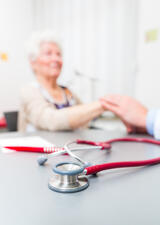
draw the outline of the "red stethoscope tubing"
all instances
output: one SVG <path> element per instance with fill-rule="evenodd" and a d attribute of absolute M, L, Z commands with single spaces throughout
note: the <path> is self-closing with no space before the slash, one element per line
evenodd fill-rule
<path fill-rule="evenodd" d="M 97 165 L 91 166 L 84 169 L 86 170 L 85 173 L 87 175 L 94 174 L 101 171 L 106 170 L 119 168 L 130 167 L 135 167 L 151 165 L 160 163 L 160 157 L 157 157 L 157 158 L 146 160 L 134 161 L 130 161 L 114 162 L 108 163 Z"/>
<path fill-rule="evenodd" d="M 90 167 L 85 168 L 85 174 L 87 175 L 94 174 L 101 171 L 111 169 L 129 167 L 135 167 L 151 165 L 160 163 L 160 157 L 158 157 L 156 158 L 144 160 L 134 161 L 128 161 L 114 162 L 106 163 L 98 165 L 88 166 Z M 91 145 L 102 146 L 102 149 L 106 149 L 104 148 L 110 149 L 111 147 L 111 143 L 118 142 L 122 142 L 120 141 L 127 142 L 137 142 L 148 143 L 153 144 L 160 145 L 160 141 L 150 139 L 142 138 L 118 138 L 116 139 L 112 139 L 108 141 L 104 142 L 96 142 L 81 140 L 77 140 L 77 143 L 80 144 L 87 144 Z"/>
<path fill-rule="evenodd" d="M 97 146 L 101 146 L 103 150 L 104 149 L 110 149 L 111 147 L 111 143 L 118 142 L 137 142 L 148 143 L 153 144 L 160 145 L 160 141 L 144 138 L 119 138 L 115 139 L 111 139 L 105 142 L 95 142 L 86 140 L 82 140 L 78 139 L 76 140 L 77 144 L 85 144 Z"/>

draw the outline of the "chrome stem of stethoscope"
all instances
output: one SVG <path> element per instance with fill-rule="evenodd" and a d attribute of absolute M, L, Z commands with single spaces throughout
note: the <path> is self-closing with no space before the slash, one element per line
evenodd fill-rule
<path fill-rule="evenodd" d="M 76 144 L 76 141 L 69 141 L 71 142 L 67 142 L 64 146 L 64 148 L 69 155 L 73 158 L 75 159 L 83 165 L 88 165 L 88 163 L 84 161 L 79 157 L 74 154 L 73 153 L 69 148 L 70 145 L 75 144 Z"/>
<path fill-rule="evenodd" d="M 88 163 L 85 162 L 80 158 L 74 154 L 72 152 L 69 148 L 69 146 L 76 143 L 75 141 L 69 141 L 71 142 L 67 142 L 64 146 L 64 148 L 68 154 L 70 156 L 78 161 L 78 163 L 69 162 L 65 162 L 57 164 L 53 169 L 53 170 L 55 174 L 50 180 L 48 186 L 50 189 L 59 192 L 66 193 L 70 193 L 80 191 L 86 189 L 89 185 L 89 183 L 87 178 L 83 173 Z"/>
<path fill-rule="evenodd" d="M 44 154 L 40 155 L 37 159 L 38 164 L 41 166 L 43 166 L 47 160 L 53 157 L 67 153 L 66 149 L 65 149 L 63 150 L 62 150 L 48 154 Z M 85 150 L 92 150 L 90 149 L 95 150 L 100 150 L 101 148 L 101 146 L 93 146 L 91 147 L 84 147 L 86 148 L 82 147 L 78 147 L 70 149 L 70 151 L 74 151 Z M 68 151 L 68 148 L 67 149 Z"/>

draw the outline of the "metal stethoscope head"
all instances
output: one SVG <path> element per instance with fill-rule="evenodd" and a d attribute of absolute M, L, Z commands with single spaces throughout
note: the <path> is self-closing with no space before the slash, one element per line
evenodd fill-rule
<path fill-rule="evenodd" d="M 53 169 L 53 171 L 55 174 L 50 180 L 48 185 L 50 189 L 58 192 L 67 193 L 71 193 L 80 191 L 86 189 L 89 185 L 88 179 L 87 178 L 84 173 L 85 168 L 90 165 L 88 164 L 90 163 L 84 161 L 73 153 L 69 148 L 69 146 L 76 143 L 77 142 L 73 141 L 65 144 L 64 148 L 68 154 L 70 156 L 78 161 L 78 163 L 72 162 L 65 162 L 57 164 Z"/>
<path fill-rule="evenodd" d="M 83 173 L 85 166 L 81 165 L 77 163 L 71 162 L 64 162 L 56 165 L 53 169 L 53 170 L 55 173 L 55 174 L 49 181 L 48 187 L 52 190 L 59 192 L 66 193 L 71 193 L 80 191 L 86 189 L 89 185 L 88 179 L 87 178 Z"/>

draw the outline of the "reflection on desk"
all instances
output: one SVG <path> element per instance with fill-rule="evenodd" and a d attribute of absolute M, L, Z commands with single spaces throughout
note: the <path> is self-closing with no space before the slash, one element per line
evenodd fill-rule
<path fill-rule="evenodd" d="M 112 115 L 108 114 L 109 115 L 105 114 L 107 115 L 99 117 L 98 118 L 92 121 L 91 120 L 90 127 L 92 128 L 105 130 L 112 131 L 118 130 L 122 132 L 126 132 L 126 129 L 124 125 L 120 119 Z"/>

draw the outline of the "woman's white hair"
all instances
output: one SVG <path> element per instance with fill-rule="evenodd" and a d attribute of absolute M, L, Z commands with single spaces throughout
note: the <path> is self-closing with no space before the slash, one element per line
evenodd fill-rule
<path fill-rule="evenodd" d="M 57 44 L 57 45 L 60 49 L 61 51 L 60 40 L 60 39 L 57 34 L 50 30 L 45 30 L 47 31 L 41 31 L 43 32 L 38 31 L 33 33 L 30 38 L 26 44 L 26 48 L 28 56 L 31 60 L 35 60 L 38 54 L 39 54 L 40 46 L 42 42 L 49 42 Z"/>

